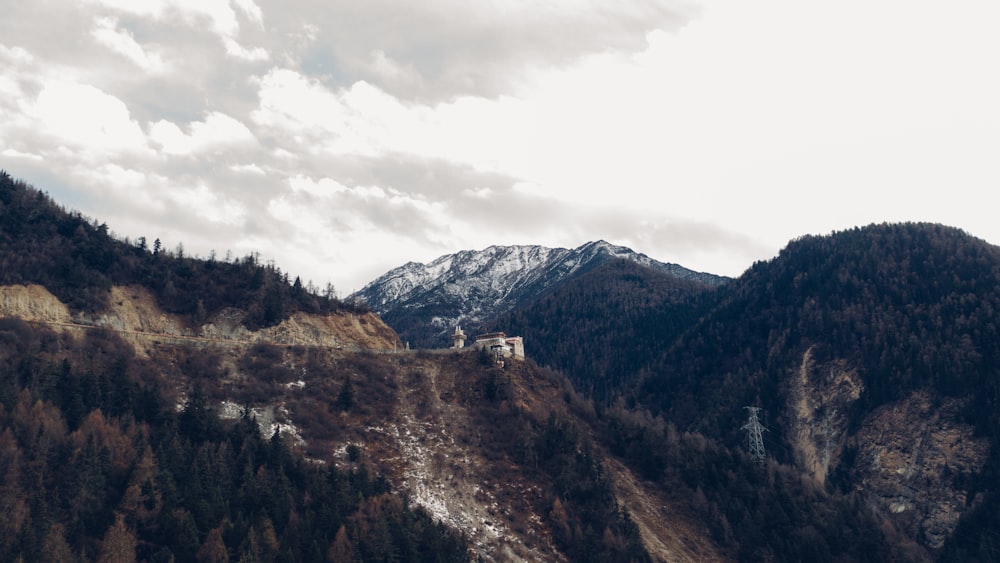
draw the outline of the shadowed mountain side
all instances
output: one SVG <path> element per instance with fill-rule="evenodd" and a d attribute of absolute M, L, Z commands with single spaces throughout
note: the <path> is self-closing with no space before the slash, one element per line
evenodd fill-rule
<path fill-rule="evenodd" d="M 996 312 L 1000 310 L 1000 249 L 959 230 L 939 225 L 910 223 L 857 228 L 827 236 L 808 236 L 791 242 L 774 261 L 755 264 L 744 276 L 719 289 L 696 323 L 674 340 L 649 368 L 633 399 L 686 430 L 695 430 L 731 445 L 745 440 L 746 404 L 763 407 L 767 454 L 845 490 L 858 490 L 909 537 L 947 557 L 993 558 L 986 527 L 956 528 L 960 514 L 973 521 L 996 522 L 1000 419 L 1000 341 Z"/>
<path fill-rule="evenodd" d="M 521 335 L 530 346 L 531 355 L 538 363 L 559 369 L 566 373 L 578 390 L 600 402 L 611 400 L 633 384 L 641 370 L 658 358 L 663 349 L 698 318 L 699 308 L 715 288 L 693 279 L 685 279 L 626 260 L 617 260 L 600 265 L 562 284 L 541 298 L 493 321 L 487 326 Z"/>

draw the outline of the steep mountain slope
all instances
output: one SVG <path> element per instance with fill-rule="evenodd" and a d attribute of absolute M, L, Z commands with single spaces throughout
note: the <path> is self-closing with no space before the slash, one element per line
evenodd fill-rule
<path fill-rule="evenodd" d="M 361 467 L 336 468 L 301 456 L 302 436 L 288 410 L 288 394 L 302 387 L 293 363 L 271 363 L 291 347 L 271 345 L 268 334 L 255 334 L 257 342 L 100 327 L 63 321 L 67 308 L 43 288 L 3 287 L 5 309 L 0 319 L 0 504 L 5 516 L 0 524 L 0 561 L 231 561 L 305 561 L 400 558 L 414 560 L 468 561 L 468 547 L 460 532 L 436 522 L 426 511 L 406 504 L 384 479 Z M 134 312 L 152 319 L 169 317 L 143 303 L 132 303 L 107 311 L 105 319 L 127 320 Z M 25 298 L 37 303 L 31 322 L 5 314 L 22 310 Z M 231 420 L 223 422 L 215 414 L 227 414 Z"/>
<path fill-rule="evenodd" d="M 694 432 L 729 457 L 733 448 L 746 450 L 747 405 L 761 407 L 768 464 L 796 473 L 833 494 L 830 502 L 861 502 L 872 507 L 909 559 L 991 559 L 996 555 L 986 530 L 997 523 L 997 477 L 1000 341 L 995 312 L 1000 305 L 1000 250 L 956 229 L 930 224 L 878 225 L 794 241 L 773 261 L 756 264 L 742 277 L 710 291 L 671 293 L 623 264 L 606 265 L 555 290 L 525 309 L 505 315 L 502 322 L 541 344 L 533 355 L 553 368 L 564 371 L 579 388 L 599 398 L 625 394 L 622 404 L 647 409 L 678 432 Z M 725 546 L 729 536 L 770 534 L 758 500 L 734 493 L 737 489 L 764 490 L 731 476 L 717 481 L 700 466 L 708 452 L 681 461 L 667 431 L 654 420 L 630 426 L 617 423 L 609 439 L 613 449 L 649 478 L 666 484 L 684 480 L 688 460 L 697 468 L 708 519 L 724 516 L 728 525 L 716 529 L 715 539 Z M 818 555 L 836 546 L 814 541 Z M 809 532 L 777 527 L 781 536 Z M 757 549 L 772 550 L 775 544 L 769 540 Z"/>
<path fill-rule="evenodd" d="M 681 278 L 712 286 L 723 283 L 726 278 L 692 271 L 674 264 L 662 263 L 623 247 L 597 240 L 575 249 L 549 248 L 538 246 L 492 246 L 481 251 L 464 251 L 440 257 L 429 264 L 409 263 L 383 275 L 352 296 L 362 299 L 406 340 L 416 347 L 443 347 L 449 344 L 447 335 L 457 325 L 479 327 L 503 313 L 530 302 L 566 281 L 612 260 L 623 259 Z"/>
<path fill-rule="evenodd" d="M 580 392 L 600 402 L 606 402 L 627 391 L 653 356 L 697 320 L 703 302 L 710 298 L 714 288 L 694 280 L 681 278 L 626 260 L 616 260 L 598 266 L 562 284 L 529 305 L 500 316 L 493 324 L 523 337 L 531 344 L 531 356 L 536 362 L 562 370 Z"/>
<path fill-rule="evenodd" d="M 686 430 L 696 430 L 724 444 L 744 442 L 745 405 L 763 408 L 767 454 L 823 482 L 859 494 L 905 534 L 936 553 L 981 554 L 983 531 L 954 534 L 961 517 L 996 509 L 996 462 L 1000 446 L 1000 383 L 1000 340 L 995 311 L 1000 309 L 1000 249 L 955 229 L 929 224 L 878 225 L 794 241 L 773 261 L 756 264 L 743 276 L 718 291 L 700 319 L 651 362 L 635 399 Z M 719 491 L 718 502 L 730 501 Z"/>
<path fill-rule="evenodd" d="M 471 350 L 447 354 L 391 352 L 377 335 L 389 329 L 374 316 L 357 323 L 332 316 L 324 323 L 298 316 L 271 330 L 222 338 L 183 335 L 150 299 L 116 302 L 98 318 L 67 318 L 67 307 L 41 287 L 1 287 L 0 351 L 0 442 L 9 456 L 0 485 L 0 506 L 15 506 L 25 516 L 0 531 L 0 556 L 43 557 L 48 541 L 94 558 L 112 548 L 111 531 L 121 525 L 141 559 L 222 552 L 260 559 L 316 560 L 314 554 L 353 553 L 367 560 L 457 560 L 459 533 L 473 551 L 465 557 L 491 561 L 677 561 L 716 560 L 723 558 L 679 503 L 639 480 L 626 465 L 608 460 L 593 440 L 592 413 L 558 375 L 518 361 L 498 370 L 490 356 Z M 62 470 L 53 465 L 74 450 L 39 448 L 38 441 L 81 444 L 87 433 L 97 433 L 97 447 L 106 447 L 113 464 L 95 466 L 89 477 L 104 491 L 91 500 L 87 525 L 81 512 L 50 509 L 40 518 L 39 497 L 28 493 L 30 477 L 75 482 L 84 459 L 73 453 Z M 315 481 L 346 479 L 362 489 L 344 497 Z M 324 530 L 314 511 L 330 502 L 339 503 L 332 528 Z M 310 484 L 306 491 L 272 481 L 276 458 L 288 460 L 280 478 Z M 241 448 L 261 449 L 271 435 L 270 449 L 260 461 L 244 460 Z M 329 470 L 311 471 L 288 456 L 294 452 Z M 278 487 L 279 496 L 257 500 L 265 487 Z M 182 477 L 176 469 L 193 462 L 196 470 Z M 157 319 L 158 325 L 128 323 L 126 319 Z M 34 418 L 51 428 L 39 435 Z M 250 421 L 255 419 L 263 435 L 255 437 Z M 255 506 L 266 506 L 266 517 L 251 512 Z M 350 351 L 361 343 L 378 348 Z M 335 337 L 349 346 L 329 346 Z M 405 529 L 423 529 L 419 539 Z M 188 527 L 182 536 L 168 531 Z M 393 528 L 392 539 L 380 535 Z"/>

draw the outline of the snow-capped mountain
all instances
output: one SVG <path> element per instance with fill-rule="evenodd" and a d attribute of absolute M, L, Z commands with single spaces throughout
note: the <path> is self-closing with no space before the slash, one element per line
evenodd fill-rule
<path fill-rule="evenodd" d="M 406 341 L 421 347 L 442 347 L 448 344 L 447 335 L 458 325 L 475 327 L 534 299 L 563 282 L 609 261 L 623 259 L 682 278 L 695 280 L 710 285 L 722 284 L 727 278 L 693 271 L 678 265 L 660 262 L 627 248 L 610 244 L 604 241 L 588 242 L 576 249 L 550 248 L 539 246 L 492 246 L 480 251 L 463 251 L 443 256 L 427 264 L 411 262 L 390 271 L 367 285 L 351 297 L 363 299 Z"/>

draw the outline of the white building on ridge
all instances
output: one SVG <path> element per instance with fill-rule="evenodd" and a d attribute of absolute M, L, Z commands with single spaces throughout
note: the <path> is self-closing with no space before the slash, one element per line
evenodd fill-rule
<path fill-rule="evenodd" d="M 475 338 L 473 348 L 485 348 L 500 356 L 507 357 L 524 358 L 525 356 L 522 337 L 509 337 L 503 332 L 494 332 L 477 335 Z"/>

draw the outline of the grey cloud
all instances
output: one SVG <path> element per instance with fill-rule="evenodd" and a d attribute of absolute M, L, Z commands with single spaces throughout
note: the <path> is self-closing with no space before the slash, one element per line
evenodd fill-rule
<path fill-rule="evenodd" d="M 357 185 L 375 185 L 393 188 L 408 194 L 421 194 L 435 201 L 448 201 L 459 198 L 463 190 L 479 188 L 508 189 L 519 180 L 506 174 L 479 171 L 469 166 L 438 159 L 421 158 L 402 154 L 392 154 L 379 158 L 361 157 L 341 159 L 331 166 L 344 181 Z"/>
<path fill-rule="evenodd" d="M 105 48 L 89 42 L 81 42 L 77 39 L 89 33 L 91 22 L 91 9 L 83 3 L 74 2 L 56 6 L 49 3 L 29 2 L 5 2 L 3 8 L 3 18 L 0 18 L 0 42 L 9 47 L 19 46 L 32 52 L 35 56 L 49 60 L 57 60 L 69 65 L 83 62 Z"/>
<path fill-rule="evenodd" d="M 698 269 L 719 275 L 738 276 L 742 271 L 721 271 L 719 264 L 724 263 L 728 269 L 734 263 L 749 264 L 754 261 L 775 254 L 772 246 L 745 233 L 734 231 L 716 223 L 689 220 L 665 214 L 652 214 L 640 216 L 632 212 L 611 211 L 607 213 L 587 212 L 580 223 L 592 232 L 601 233 L 600 237 L 646 253 L 657 260 L 675 262 L 689 268 Z"/>
<path fill-rule="evenodd" d="M 591 228 L 607 234 L 613 239 L 630 239 L 662 249 L 665 254 L 685 254 L 693 251 L 708 252 L 724 250 L 756 255 L 767 248 L 740 234 L 713 223 L 682 219 L 663 214 L 657 222 L 651 222 L 656 215 L 641 216 L 632 212 L 611 211 L 606 213 L 591 212 L 585 223 Z"/>
<path fill-rule="evenodd" d="M 256 92 L 247 78 L 254 72 L 264 71 L 271 63 L 264 62 L 250 63 L 227 56 L 224 44 L 206 20 L 194 22 L 178 17 L 154 18 L 120 12 L 88 2 L 47 3 L 15 2 L 5 8 L 4 18 L 0 18 L 0 41 L 9 47 L 18 46 L 30 52 L 46 72 L 57 72 L 62 68 L 74 69 L 67 77 L 97 83 L 99 87 L 125 100 L 136 119 L 142 123 L 164 119 L 181 121 L 197 119 L 209 110 L 224 107 L 232 111 L 251 108 L 256 102 Z M 106 17 L 114 17 L 118 29 L 130 33 L 143 48 L 160 56 L 170 71 L 164 75 L 147 75 L 131 61 L 102 44 L 92 36 L 97 20 Z M 252 25 L 242 26 L 251 31 Z"/>
<path fill-rule="evenodd" d="M 533 194 L 511 189 L 490 192 L 480 197 L 466 195 L 453 201 L 453 214 L 481 227 L 501 240 L 505 238 L 530 241 L 553 240 L 559 244 L 574 246 L 592 240 L 602 239 L 625 245 L 659 260 L 677 262 L 687 267 L 700 267 L 712 273 L 735 276 L 742 272 L 717 271 L 712 256 L 719 256 L 740 256 L 745 264 L 773 254 L 771 246 L 746 235 L 709 222 L 687 220 L 664 213 L 642 213 L 612 208 L 601 210 L 556 200 L 541 194 Z"/>
<path fill-rule="evenodd" d="M 183 130 L 215 111 L 242 121 L 257 137 L 257 142 L 188 154 L 160 155 L 154 142 L 147 151 L 108 155 L 105 165 L 146 180 L 113 185 L 98 166 L 59 151 L 50 136 L 27 125 L 0 124 L 1 147 L 54 157 L 41 164 L 24 158 L 4 159 L 6 168 L 48 190 L 58 201 L 107 223 L 119 234 L 161 239 L 171 248 L 181 241 L 190 252 L 205 254 L 213 248 L 264 241 L 272 249 L 301 249 L 304 240 L 331 247 L 360 228 L 450 252 L 471 229 L 501 240 L 565 233 L 565 238 L 613 238 L 628 225 L 515 188 L 518 178 L 440 159 L 391 153 L 374 156 L 312 154 L 302 131 L 269 131 L 255 125 L 250 117 L 259 100 L 255 80 L 274 68 L 298 69 L 335 91 L 364 78 L 402 100 L 430 103 L 470 94 L 491 97 L 510 91 L 529 71 L 571 64 L 581 56 L 608 51 L 642 50 L 647 30 L 680 27 L 689 17 L 681 5 L 672 1 L 627 1 L 608 6 L 595 2 L 574 10 L 531 5 L 531 9 L 503 11 L 492 4 L 445 1 L 413 3 L 302 0 L 287 2 L 264 0 L 263 29 L 236 11 L 241 30 L 235 38 L 246 49 L 262 47 L 271 55 L 268 61 L 247 62 L 227 55 L 225 45 L 209 22 L 168 16 L 156 18 L 122 12 L 85 2 L 58 3 L 13 2 L 0 20 L 0 44 L 25 48 L 35 59 L 21 74 L 25 98 L 33 98 L 49 75 L 69 69 L 64 78 L 91 85 L 125 103 L 129 116 L 147 136 L 153 123 L 166 119 Z M 159 56 L 169 71 L 152 75 L 93 38 L 94 23 L 98 17 L 115 17 L 115 29 L 126 30 L 145 51 Z M 314 179 L 331 178 L 348 189 L 330 195 L 293 192 L 288 180 L 301 175 Z M 272 216 L 279 205 L 288 205 L 288 213 L 309 213 L 311 232 L 292 217 Z M 237 222 L 213 221 L 227 204 L 244 212 Z M 0 100 L 0 110 L 19 118 L 16 101 Z M 208 191 L 201 200 L 176 197 L 201 186 Z M 233 166 L 255 165 L 262 173 L 234 171 Z M 387 191 L 387 198 L 364 192 L 373 186 Z M 307 276 L 322 280 L 325 276 L 306 271 Z M 232 248 L 238 253 L 255 249 Z"/>
<path fill-rule="evenodd" d="M 452 209 L 454 214 L 486 231 L 504 234 L 542 232 L 551 231 L 553 227 L 568 222 L 574 213 L 566 205 L 551 198 L 540 195 L 528 194 L 510 187 L 505 189 L 463 193 L 452 201 Z"/>
<path fill-rule="evenodd" d="M 564 66 L 585 55 L 613 51 L 635 52 L 645 47 L 645 33 L 654 29 L 677 29 L 691 19 L 693 8 L 678 1 L 639 1 L 575 4 L 571 10 L 569 4 L 533 5 L 527 11 L 516 5 L 446 1 L 403 3 L 380 0 L 366 2 L 303 0 L 294 10 L 286 2 L 262 1 L 265 23 L 283 28 L 287 36 L 293 37 L 308 25 L 317 28 L 315 41 L 307 45 L 297 44 L 295 59 L 332 61 L 322 72 L 333 87 L 358 78 L 368 80 L 400 98 L 426 101 L 443 100 L 466 94 L 492 97 L 509 90 L 529 69 Z M 374 59 L 382 55 L 402 72 L 395 73 L 379 72 Z"/>

